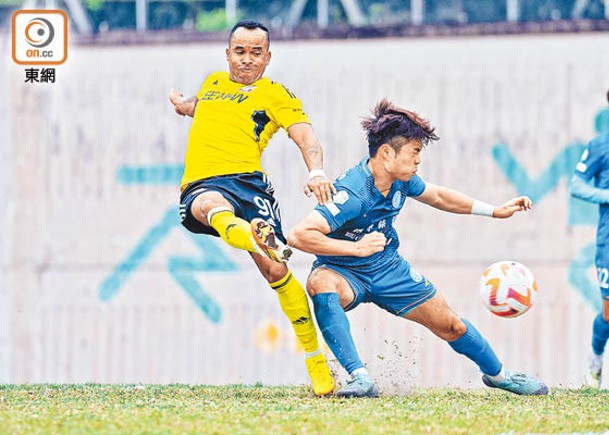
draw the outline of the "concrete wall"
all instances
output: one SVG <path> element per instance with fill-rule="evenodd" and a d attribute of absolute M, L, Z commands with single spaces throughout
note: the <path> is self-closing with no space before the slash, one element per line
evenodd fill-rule
<path fill-rule="evenodd" d="M 245 254 L 231 249 L 214 239 L 189 235 L 179 227 L 177 214 L 178 182 L 190 120 L 174 115 L 166 95 L 171 86 L 193 95 L 208 72 L 226 68 L 223 44 L 109 47 L 70 47 L 68 62 L 58 67 L 56 84 L 24 84 L 24 68 L 10 62 L 10 42 L 5 34 L 0 41 L 0 193 L 0 382 L 77 382 L 302 383 L 307 381 L 302 356 L 274 297 Z M 595 119 L 602 120 L 609 65 L 607 34 L 347 41 L 280 42 L 272 45 L 273 59 L 267 73 L 299 95 L 325 148 L 327 173 L 336 176 L 359 160 L 366 151 L 359 120 L 384 96 L 431 119 L 442 139 L 425 150 L 420 174 L 428 181 L 449 186 L 496 204 L 522 193 L 533 197 L 535 209 L 506 221 L 444 214 L 414 201 L 408 203 L 397 223 L 402 242 L 401 253 L 438 286 L 455 310 L 472 321 L 486 335 L 508 367 L 538 374 L 552 385 L 578 385 L 582 378 L 594 311 L 599 302 L 592 268 L 595 210 L 570 200 L 565 186 L 584 143 L 595 135 Z M 386 393 L 421 386 L 480 387 L 477 368 L 421 327 L 393 317 L 372 306 L 362 306 L 349 315 L 361 354 Z M 536 275 L 540 289 L 537 305 L 522 318 L 510 320 L 495 318 L 482 307 L 477 288 L 480 273 L 489 263 L 510 258 L 527 264 Z M 280 132 L 265 152 L 264 163 L 276 187 L 287 229 L 315 205 L 300 192 L 307 173 L 296 147 Z M 298 252 L 290 266 L 304 283 L 312 257 Z"/>

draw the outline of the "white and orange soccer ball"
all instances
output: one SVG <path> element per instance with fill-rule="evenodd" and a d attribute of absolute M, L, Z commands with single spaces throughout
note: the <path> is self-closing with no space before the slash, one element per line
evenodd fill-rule
<path fill-rule="evenodd" d="M 511 318 L 520 316 L 530 309 L 536 299 L 538 289 L 536 281 L 533 274 L 527 267 L 520 263 L 513 261 L 501 261 L 493 264 L 486 269 L 483 273 L 480 280 L 480 290 L 483 302 L 489 311 L 498 316 L 506 318 Z"/>

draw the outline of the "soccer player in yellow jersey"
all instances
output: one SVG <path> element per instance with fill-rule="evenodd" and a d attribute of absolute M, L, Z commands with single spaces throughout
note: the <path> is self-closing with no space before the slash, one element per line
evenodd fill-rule
<path fill-rule="evenodd" d="M 298 98 L 282 85 L 262 77 L 271 58 L 269 30 L 261 24 L 253 21 L 241 21 L 232 28 L 226 53 L 230 72 L 213 72 L 205 80 L 197 95 L 189 98 L 174 90 L 170 90 L 170 99 L 177 114 L 193 117 L 185 159 L 185 168 L 181 186 L 180 213 L 183 224 L 190 232 L 218 236 L 231 246 L 248 251 L 262 274 L 277 294 L 281 305 L 306 353 L 306 363 L 315 394 L 321 396 L 333 393 L 335 383 L 320 348 L 305 292 L 285 264 L 291 253 L 282 231 L 278 204 L 273 195 L 273 188 L 260 164 L 261 154 L 270 139 L 282 127 L 299 148 L 309 172 L 309 178 L 304 188 L 306 196 L 314 194 L 321 205 L 330 202 L 334 187 L 324 174 L 322 149 Z"/>

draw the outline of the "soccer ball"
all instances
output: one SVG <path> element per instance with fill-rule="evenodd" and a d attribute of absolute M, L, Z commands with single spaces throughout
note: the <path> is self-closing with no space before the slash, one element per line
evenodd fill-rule
<path fill-rule="evenodd" d="M 519 317 L 532 307 L 537 295 L 537 284 L 532 273 L 527 267 L 520 263 L 513 261 L 501 261 L 493 264 L 486 269 L 483 273 L 480 280 L 480 290 L 483 302 L 489 311 L 498 316 L 508 318 Z"/>

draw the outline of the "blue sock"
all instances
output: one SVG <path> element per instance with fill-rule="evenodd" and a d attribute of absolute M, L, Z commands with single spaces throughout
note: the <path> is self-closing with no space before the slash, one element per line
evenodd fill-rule
<path fill-rule="evenodd" d="M 596 317 L 593 323 L 592 346 L 593 352 L 597 355 L 603 355 L 606 344 L 609 338 L 609 324 L 603 318 L 602 313 L 599 313 Z"/>
<path fill-rule="evenodd" d="M 326 343 L 345 370 L 350 374 L 355 370 L 364 367 L 359 357 L 350 331 L 350 327 L 348 319 L 340 303 L 338 294 L 334 293 L 320 293 L 312 297 L 316 319 Z"/>
<path fill-rule="evenodd" d="M 492 348 L 487 341 L 471 323 L 464 319 L 461 319 L 465 324 L 467 328 L 465 334 L 456 340 L 448 343 L 456 352 L 464 355 L 477 364 L 483 373 L 492 376 L 498 375 L 502 368 L 502 364 L 497 357 Z"/>

